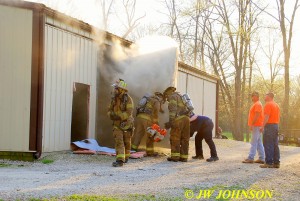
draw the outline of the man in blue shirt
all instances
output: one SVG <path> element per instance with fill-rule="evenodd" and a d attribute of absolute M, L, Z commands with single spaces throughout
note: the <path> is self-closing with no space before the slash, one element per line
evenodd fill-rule
<path fill-rule="evenodd" d="M 191 157 L 194 159 L 204 159 L 203 154 L 202 143 L 203 138 L 208 145 L 210 149 L 210 151 L 211 157 L 206 160 L 208 162 L 216 161 L 219 160 L 216 149 L 215 145 L 212 139 L 212 131 L 214 127 L 214 125 L 212 121 L 209 117 L 192 114 L 190 117 L 190 137 L 192 137 L 195 131 L 197 133 L 195 137 L 195 142 L 196 156 Z"/>

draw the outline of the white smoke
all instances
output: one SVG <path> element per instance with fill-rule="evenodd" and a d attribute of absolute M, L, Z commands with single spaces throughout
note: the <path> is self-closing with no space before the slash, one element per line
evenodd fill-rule
<path fill-rule="evenodd" d="M 162 92 L 167 86 L 176 86 L 177 66 L 177 43 L 172 39 L 165 36 L 148 36 L 139 40 L 127 49 L 125 49 L 118 44 L 114 44 L 110 52 L 114 65 L 113 67 L 115 70 L 114 80 L 121 78 L 125 80 L 128 84 L 129 93 L 136 97 L 142 97 L 146 92 L 153 93 L 157 91 Z"/>
<path fill-rule="evenodd" d="M 133 99 L 136 106 L 139 99 L 147 93 L 152 94 L 157 91 L 162 92 L 169 86 L 176 86 L 177 68 L 177 43 L 172 39 L 165 36 L 148 36 L 137 41 L 128 48 L 123 47 L 120 42 L 114 42 L 111 46 L 107 46 L 104 51 L 104 61 L 100 71 L 100 75 L 103 83 L 100 87 L 100 98 L 105 98 L 101 100 L 102 106 L 107 110 L 106 104 L 108 106 L 110 99 L 108 98 L 112 89 L 111 85 L 120 78 L 124 80 L 127 84 L 129 92 L 128 93 Z M 109 141 L 113 142 L 113 138 L 106 135 L 103 137 L 103 133 L 111 133 L 110 127 L 106 126 L 106 124 L 111 124 L 110 120 L 105 116 L 106 112 L 102 109 L 99 115 L 102 116 L 100 123 L 102 137 L 100 137 L 100 141 L 105 142 Z M 160 126 L 162 126 L 168 119 L 168 111 L 160 115 Z M 163 144 L 163 146 L 169 143 L 167 138 Z M 167 110 L 165 104 L 164 109 Z"/>

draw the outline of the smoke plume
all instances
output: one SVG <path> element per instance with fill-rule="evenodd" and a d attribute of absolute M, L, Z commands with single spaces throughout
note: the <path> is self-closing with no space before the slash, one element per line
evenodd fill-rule
<path fill-rule="evenodd" d="M 99 141 L 101 145 L 109 146 L 113 146 L 113 138 L 111 134 L 112 130 L 111 122 L 106 115 L 108 105 L 110 101 L 110 95 L 113 89 L 110 85 L 120 78 L 125 80 L 128 85 L 129 94 L 133 99 L 136 106 L 139 99 L 146 93 L 153 93 L 157 91 L 162 92 L 169 86 L 176 86 L 177 68 L 177 43 L 170 38 L 162 36 L 150 36 L 141 39 L 127 48 L 122 47 L 120 43 L 116 41 L 110 46 L 106 46 L 103 50 L 103 58 L 102 65 L 100 69 L 99 104 L 99 118 L 98 122 L 99 136 Z M 168 119 L 168 111 L 160 115 L 160 125 L 162 126 Z"/>

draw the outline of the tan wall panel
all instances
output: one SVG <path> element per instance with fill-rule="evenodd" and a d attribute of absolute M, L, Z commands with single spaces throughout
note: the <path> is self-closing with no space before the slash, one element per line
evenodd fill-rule
<path fill-rule="evenodd" d="M 73 88 L 74 82 L 77 82 L 90 85 L 90 97 L 89 120 L 89 138 L 95 138 L 95 122 L 96 100 L 96 80 L 97 58 L 97 46 L 90 40 L 55 27 L 46 24 L 45 33 L 45 70 L 44 111 L 43 134 L 43 152 L 66 150 L 70 149 L 71 131 L 72 108 Z"/>
<path fill-rule="evenodd" d="M 177 91 L 181 92 L 181 94 L 182 94 L 186 93 L 186 89 L 189 96 L 190 96 L 194 106 L 194 112 L 197 114 L 206 116 L 210 117 L 213 121 L 215 124 L 216 118 L 216 84 L 217 83 L 206 80 L 201 79 L 203 78 L 196 77 L 186 72 L 179 71 L 178 76 Z M 213 135 L 215 135 L 215 130 L 214 128 Z M 186 77 L 188 81 L 186 84 Z"/>
<path fill-rule="evenodd" d="M 180 92 L 182 94 L 186 93 L 187 87 L 187 74 L 183 72 L 179 71 L 178 70 L 177 77 L 178 75 L 177 80 L 177 85 L 176 87 L 178 92 Z"/>
<path fill-rule="evenodd" d="M 17 151 L 29 151 L 29 134 L 30 112 L 31 78 L 32 29 L 32 11 L 24 9 L 8 7 L 9 6 L 0 6 L 0 76 L 0 92 L 1 96 L 0 101 L 0 150 Z"/>
<path fill-rule="evenodd" d="M 204 81 L 204 95 L 203 93 L 204 100 L 203 115 L 210 117 L 213 121 L 215 125 L 216 115 L 216 83 L 208 82 L 209 81 Z M 213 137 L 215 134 L 215 128 L 213 131 Z"/>
<path fill-rule="evenodd" d="M 194 113 L 197 114 L 202 115 L 203 113 L 203 80 L 194 76 L 190 75 L 188 75 L 187 92 L 187 93 L 190 97 L 193 103 L 194 107 Z"/>

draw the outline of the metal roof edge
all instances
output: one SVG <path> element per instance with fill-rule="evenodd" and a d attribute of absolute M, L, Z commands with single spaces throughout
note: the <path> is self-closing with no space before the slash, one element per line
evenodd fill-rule
<path fill-rule="evenodd" d="M 78 19 L 65 14 L 46 6 L 46 5 L 39 3 L 32 2 L 20 0 L 0 0 L 0 5 L 11 6 L 20 8 L 24 8 L 28 9 L 37 10 L 44 13 L 49 16 L 53 17 L 53 18 L 66 23 L 72 26 L 77 27 L 94 35 L 98 32 L 105 34 L 105 39 L 109 41 L 117 40 L 120 41 L 123 46 L 128 47 L 133 44 L 133 42 L 116 35 L 107 31 L 102 30 L 89 24 Z M 178 61 L 178 67 L 194 73 L 198 75 L 206 77 L 213 80 L 217 81 L 220 79 L 216 76 L 208 73 L 199 69 L 193 67 L 181 61 Z"/>
<path fill-rule="evenodd" d="M 94 35 L 98 32 L 105 34 L 105 39 L 110 41 L 115 40 L 119 40 L 124 47 L 129 47 L 133 42 L 130 41 L 114 34 L 107 31 L 102 30 L 87 23 L 83 21 L 65 14 L 59 11 L 53 9 L 43 4 L 39 3 L 20 0 L 0 0 L 0 5 L 17 7 L 18 8 L 22 8 L 40 11 L 51 17 L 60 21 L 62 21 L 70 25 L 81 29 L 82 30 L 86 31 Z"/>
<path fill-rule="evenodd" d="M 46 7 L 44 4 L 32 2 L 20 0 L 0 0 L 0 5 L 9 6 L 17 7 L 20 8 L 24 8 L 29 9 L 38 10 L 42 9 Z"/>
<path fill-rule="evenodd" d="M 217 81 L 220 79 L 217 76 L 210 74 L 204 71 L 191 66 L 181 61 L 178 61 L 178 68 L 181 68 L 185 70 L 190 71 L 198 75 L 206 77 L 213 80 Z"/>

